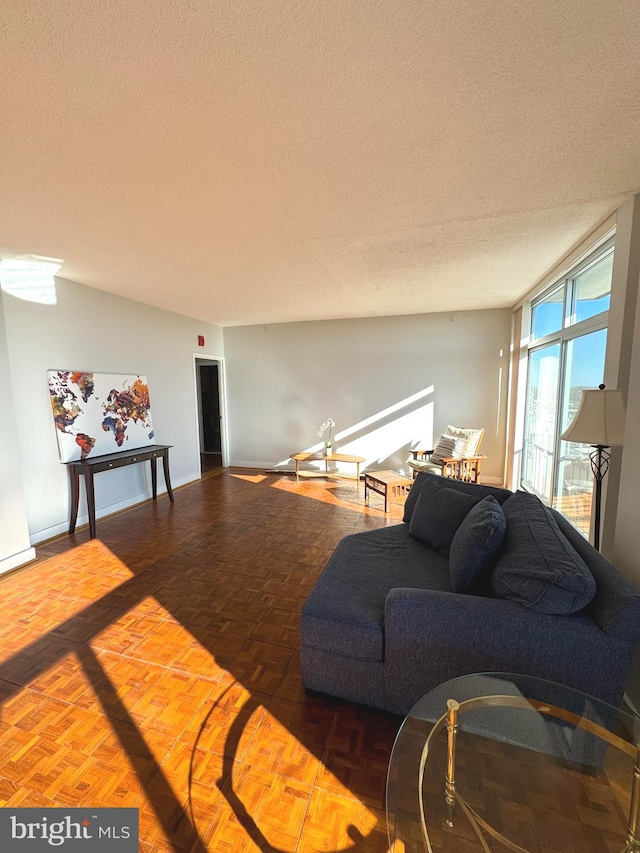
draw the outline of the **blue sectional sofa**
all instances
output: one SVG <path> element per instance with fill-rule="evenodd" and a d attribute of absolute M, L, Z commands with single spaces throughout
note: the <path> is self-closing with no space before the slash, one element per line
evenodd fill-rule
<path fill-rule="evenodd" d="M 403 523 L 344 537 L 337 547 L 303 607 L 300 624 L 302 680 L 306 690 L 337 697 L 405 715 L 420 697 L 447 679 L 474 672 L 509 672 L 546 678 L 578 689 L 617 706 L 621 701 L 640 634 L 640 593 L 561 516 L 527 493 L 450 480 L 420 472 L 406 500 Z"/>

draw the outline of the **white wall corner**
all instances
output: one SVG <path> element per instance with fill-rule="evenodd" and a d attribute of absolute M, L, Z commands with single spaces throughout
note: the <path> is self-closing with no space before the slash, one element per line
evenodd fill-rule
<path fill-rule="evenodd" d="M 0 458 L 0 572 L 7 571 L 35 558 L 35 553 L 31 553 L 23 479 L 23 474 L 19 446 L 16 410 L 13 404 L 13 389 L 5 328 L 3 297 L 0 291 L 0 329 L 3 333 L 0 337 L 0 379 L 3 388 L 11 403 L 6 407 L 0 422 L 0 444 L 2 448 L 2 454 Z"/>
<path fill-rule="evenodd" d="M 0 560 L 0 575 L 10 571 L 11 571 L 37 559 L 37 555 L 35 550 L 32 546 L 22 551 Z"/>

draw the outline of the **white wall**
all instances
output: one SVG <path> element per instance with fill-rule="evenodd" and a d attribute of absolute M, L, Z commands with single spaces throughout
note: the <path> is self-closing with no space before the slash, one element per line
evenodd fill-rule
<path fill-rule="evenodd" d="M 36 554 L 30 544 L 20 462 L 17 423 L 14 411 L 10 405 L 4 408 L 0 422 L 0 446 L 3 450 L 0 454 L 0 574 L 35 559 Z M 0 377 L 5 399 L 10 401 L 12 384 L 6 338 L 2 297 L 0 293 Z"/>
<path fill-rule="evenodd" d="M 640 501 L 638 497 L 638 485 L 640 481 L 640 449 L 638 441 L 640 418 L 640 299 L 636 304 L 633 341 L 631 349 L 632 358 L 630 368 L 627 401 L 627 414 L 624 445 L 622 449 L 620 470 L 614 469 L 614 474 L 619 476 L 619 489 L 617 496 L 615 527 L 611 558 L 613 563 L 640 589 Z M 634 664 L 627 686 L 627 696 L 634 707 L 640 710 L 640 648 L 636 653 Z M 640 238 L 640 220 L 637 224 L 638 235 Z M 639 286 L 636 280 L 636 293 Z"/>
<path fill-rule="evenodd" d="M 484 480 L 502 481 L 504 470 L 507 377 L 511 316 L 510 309 L 498 310 L 224 328 L 225 353 L 227 362 L 230 464 L 257 467 L 270 467 L 287 462 L 290 453 L 322 445 L 316 431 L 327 416 L 335 419 L 337 451 L 364 456 L 369 467 L 405 469 L 409 445 L 431 446 L 448 423 L 464 427 L 480 426 L 486 429 L 482 450 L 488 457 L 483 467 Z"/>
<path fill-rule="evenodd" d="M 47 369 L 72 369 L 92 372 L 131 373 L 147 375 L 156 443 L 174 445 L 170 453 L 171 485 L 178 486 L 200 477 L 194 363 L 194 355 L 223 356 L 222 329 L 57 278 L 58 303 L 53 306 L 31 303 L 2 294 L 12 386 L 13 410 L 16 414 L 21 470 L 31 544 L 68 530 L 69 492 L 67 470 L 60 462 L 48 391 Z M 98 475 L 95 480 L 97 517 L 151 497 L 150 468 L 145 463 Z M 87 521 L 83 482 L 78 525 Z M 198 352 L 197 334 L 205 335 L 206 347 Z M 165 490 L 160 466 L 159 491 Z"/>
<path fill-rule="evenodd" d="M 616 217 L 616 240 L 612 279 L 611 307 L 609 313 L 605 375 L 604 382 L 608 388 L 621 388 L 627 395 L 627 416 L 623 448 L 613 448 L 610 469 L 604 481 L 605 495 L 602 531 L 602 553 L 618 565 L 640 588 L 640 568 L 637 557 L 637 533 L 640 516 L 636 497 L 638 478 L 640 474 L 640 456 L 638 452 L 638 408 L 640 404 L 640 377 L 638 373 L 640 362 L 640 328 L 638 295 L 640 272 L 640 194 L 625 203 L 618 211 Z"/>
<path fill-rule="evenodd" d="M 625 443 L 622 449 L 622 470 L 618 495 L 615 535 L 612 558 L 614 562 L 636 586 L 640 589 L 640 501 L 639 496 L 640 470 L 640 448 L 638 444 L 640 429 L 640 300 L 636 309 L 634 343 L 634 356 L 630 372 L 627 405 L 627 413 L 625 433 Z M 638 697 L 640 701 L 640 683 Z"/>

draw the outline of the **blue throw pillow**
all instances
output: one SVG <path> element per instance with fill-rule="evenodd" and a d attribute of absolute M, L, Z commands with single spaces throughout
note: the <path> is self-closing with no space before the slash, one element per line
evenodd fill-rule
<path fill-rule="evenodd" d="M 488 496 L 476 504 L 467 514 L 454 536 L 449 550 L 449 570 L 453 591 L 460 593 L 469 593 L 478 592 L 487 578 L 487 570 L 503 542 L 506 529 L 505 515 L 501 506 L 494 497 Z"/>
<path fill-rule="evenodd" d="M 412 516 L 425 479 L 424 472 L 420 472 L 414 480 L 405 501 L 403 516 L 403 521 L 407 523 L 411 521 Z M 430 479 L 434 480 L 436 475 L 431 475 Z"/>
<path fill-rule="evenodd" d="M 451 543 L 457 530 L 469 511 L 480 500 L 482 496 L 470 495 L 438 485 L 431 480 L 426 479 L 418 496 L 409 526 L 409 535 L 448 557 Z"/>
<path fill-rule="evenodd" d="M 504 488 L 479 484 L 447 478 L 437 474 L 421 471 L 416 476 L 405 502 L 403 518 L 404 522 L 409 523 L 423 485 L 426 482 L 434 483 L 440 487 L 444 487 L 467 494 L 475 496 L 477 500 L 491 495 L 501 504 L 514 493 Z"/>
<path fill-rule="evenodd" d="M 596 591 L 595 579 L 585 563 L 562 533 L 548 508 L 535 495 L 525 492 L 516 492 L 502 505 L 506 521 L 506 531 L 502 549 L 495 563 L 492 578 L 494 596 L 516 601 L 531 609 L 545 614 L 566 615 L 580 611 L 590 602 Z"/>

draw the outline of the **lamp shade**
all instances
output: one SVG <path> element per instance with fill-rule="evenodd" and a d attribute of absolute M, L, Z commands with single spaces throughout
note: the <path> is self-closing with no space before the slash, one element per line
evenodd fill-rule
<path fill-rule="evenodd" d="M 583 390 L 580 405 L 572 422 L 561 436 L 561 440 L 588 444 L 606 446 L 621 445 L 623 441 L 625 421 L 625 405 L 622 390 L 610 390 L 602 389 Z"/>

